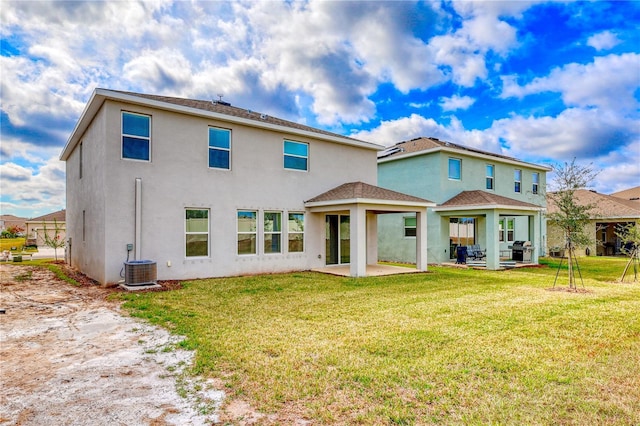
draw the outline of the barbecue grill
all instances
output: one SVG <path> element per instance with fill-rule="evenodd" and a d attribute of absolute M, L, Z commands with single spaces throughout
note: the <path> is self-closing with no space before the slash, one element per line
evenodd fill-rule
<path fill-rule="evenodd" d="M 523 261 L 530 262 L 531 260 L 533 248 L 530 241 L 514 241 L 513 245 L 509 246 L 512 251 L 512 260 L 517 261 Z"/>

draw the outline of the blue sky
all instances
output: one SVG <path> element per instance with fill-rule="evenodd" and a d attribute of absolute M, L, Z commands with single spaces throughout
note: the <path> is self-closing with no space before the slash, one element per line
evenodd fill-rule
<path fill-rule="evenodd" d="M 576 161 L 583 166 L 591 164 L 601 172 L 591 188 L 607 194 L 640 184 L 640 1 L 600 2 L 458 1 L 452 2 L 258 1 L 49 2 L 3 0 L 1 11 L 1 85 L 0 206 L 2 214 L 34 217 L 65 207 L 64 164 L 57 158 L 94 87 L 203 99 L 217 99 L 220 93 L 231 104 L 385 145 L 421 136 L 431 136 L 545 165 Z"/>

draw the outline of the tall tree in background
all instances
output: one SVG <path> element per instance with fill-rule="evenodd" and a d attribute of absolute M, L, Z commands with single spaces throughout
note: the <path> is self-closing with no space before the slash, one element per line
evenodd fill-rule
<path fill-rule="evenodd" d="M 565 243 L 569 276 L 569 285 L 570 289 L 576 289 L 575 268 L 578 267 L 575 255 L 575 249 L 579 247 L 585 247 L 592 243 L 592 238 L 585 230 L 592 217 L 590 213 L 594 208 L 595 204 L 581 204 L 577 202 L 575 195 L 576 190 L 587 188 L 597 175 L 598 171 L 594 170 L 593 165 L 583 166 L 576 164 L 575 157 L 572 162 L 553 166 L 554 178 L 551 189 L 547 194 L 551 203 L 555 204 L 556 210 L 548 215 L 548 223 L 561 230 Z"/>

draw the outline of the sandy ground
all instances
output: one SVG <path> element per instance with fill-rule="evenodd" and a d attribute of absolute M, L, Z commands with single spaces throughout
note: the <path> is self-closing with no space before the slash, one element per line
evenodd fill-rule
<path fill-rule="evenodd" d="M 186 378 L 181 373 L 191 362 L 194 353 L 174 348 L 180 338 L 128 316 L 119 309 L 118 304 L 105 299 L 110 291 L 90 284 L 78 288 L 58 280 L 46 269 L 0 263 L 0 308 L 7 311 L 0 315 L 0 425 L 210 425 L 219 421 L 218 410 L 225 395 L 211 383 Z"/>

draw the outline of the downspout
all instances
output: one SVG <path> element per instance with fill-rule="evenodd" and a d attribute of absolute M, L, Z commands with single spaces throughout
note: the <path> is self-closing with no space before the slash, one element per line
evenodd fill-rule
<path fill-rule="evenodd" d="M 134 241 L 135 253 L 135 259 L 140 261 L 141 257 L 141 220 L 142 212 L 141 208 L 142 188 L 142 178 L 136 178 L 135 181 L 135 237 Z"/>

